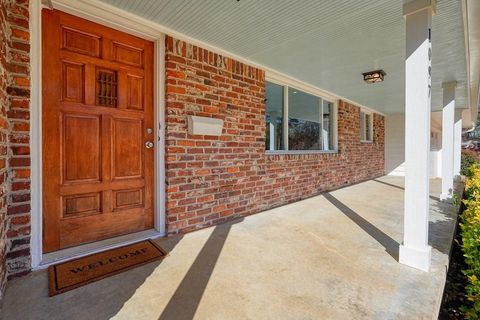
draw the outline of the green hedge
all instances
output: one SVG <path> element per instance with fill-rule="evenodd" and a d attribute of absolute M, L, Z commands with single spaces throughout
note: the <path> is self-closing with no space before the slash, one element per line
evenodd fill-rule
<path fill-rule="evenodd" d="M 471 304 L 462 308 L 465 313 L 466 319 L 480 319 L 480 164 L 477 163 L 472 165 L 465 173 L 467 177 L 463 202 L 465 205 L 465 209 L 460 217 L 460 229 L 462 241 L 462 250 L 464 255 L 467 268 L 464 272 L 468 279 L 469 283 L 466 288 L 467 292 L 467 297 Z"/>
<path fill-rule="evenodd" d="M 461 174 L 464 175 L 468 175 L 468 171 L 471 166 L 477 162 L 477 158 L 473 155 L 472 154 L 464 153 L 461 157 Z"/>

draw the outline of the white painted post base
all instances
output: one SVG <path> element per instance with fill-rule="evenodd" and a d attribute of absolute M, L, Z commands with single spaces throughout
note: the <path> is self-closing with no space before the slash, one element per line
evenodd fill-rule
<path fill-rule="evenodd" d="M 399 262 L 401 263 L 423 271 L 428 272 L 430 268 L 431 260 L 431 246 L 426 246 L 423 251 L 415 248 L 407 247 L 403 246 L 405 245 L 400 245 L 399 252 Z"/>
<path fill-rule="evenodd" d="M 451 203 L 453 203 L 453 198 L 452 194 L 441 193 L 439 197 L 442 202 Z"/>

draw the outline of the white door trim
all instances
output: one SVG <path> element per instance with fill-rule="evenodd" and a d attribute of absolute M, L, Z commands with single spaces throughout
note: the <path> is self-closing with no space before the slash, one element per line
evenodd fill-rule
<path fill-rule="evenodd" d="M 165 204 L 165 162 L 164 151 L 165 121 L 164 117 L 165 109 L 165 86 L 164 82 L 165 76 L 165 52 L 164 44 L 166 35 L 139 22 L 135 24 L 131 19 L 129 23 L 121 24 L 124 19 L 121 15 L 100 9 L 92 5 L 88 8 L 85 7 L 85 14 L 80 14 L 75 10 L 63 4 L 53 1 L 54 8 L 89 20 L 151 41 L 155 42 L 154 65 L 154 113 L 156 130 L 158 137 L 156 142 L 155 163 L 155 183 L 154 187 L 155 203 L 155 232 L 152 233 L 152 237 L 166 235 Z M 30 2 L 30 23 L 31 47 L 30 51 L 31 59 L 31 97 L 30 110 L 31 114 L 30 125 L 31 171 L 31 260 L 32 270 L 44 267 L 49 264 L 43 263 L 42 234 L 42 146 L 42 54 L 42 32 L 41 11 L 43 7 L 39 0 Z M 106 249 L 98 247 L 98 250 L 90 251 L 89 254 Z"/>
<path fill-rule="evenodd" d="M 31 159 L 31 250 L 32 268 L 36 267 L 41 263 L 42 253 L 42 188 L 42 142 L 41 137 L 42 133 L 41 112 L 42 97 L 41 64 L 42 60 L 41 39 L 41 14 L 42 6 L 39 1 L 31 1 L 30 4 L 30 52 L 31 64 L 30 68 L 31 84 L 30 119 L 30 137 Z"/>

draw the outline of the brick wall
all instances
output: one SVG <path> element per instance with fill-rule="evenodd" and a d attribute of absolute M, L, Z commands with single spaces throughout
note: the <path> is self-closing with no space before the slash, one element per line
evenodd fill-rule
<path fill-rule="evenodd" d="M 2 289 L 6 278 L 27 273 L 30 268 L 30 185 L 29 114 L 30 83 L 29 78 L 29 13 L 28 0 L 0 0 L 0 100 L 1 104 L 0 115 L 0 260 L 0 273 Z"/>
<path fill-rule="evenodd" d="M 382 175 L 384 171 L 384 118 L 378 114 L 374 114 L 374 143 L 360 143 L 359 108 L 339 100 L 338 122 L 339 150 L 337 154 L 285 155 L 265 155 L 265 75 L 264 71 L 168 37 L 166 41 L 166 165 L 167 201 L 167 228 L 169 233 L 186 232 L 302 199 L 339 187 Z M 3 288 L 6 278 L 24 274 L 30 270 L 30 182 L 29 109 L 30 101 L 28 0 L 0 0 L 0 245 L 0 284 Z M 186 122 L 188 115 L 211 116 L 226 121 L 221 137 L 188 135 Z"/>
<path fill-rule="evenodd" d="M 167 227 L 168 233 L 186 232 L 302 199 L 330 190 L 382 175 L 384 171 L 384 117 L 374 113 L 374 143 L 360 143 L 360 108 L 339 100 L 338 121 L 339 152 L 335 154 L 285 155 L 265 155 L 265 75 L 263 71 L 167 36 L 166 43 L 166 145 Z M 191 135 L 187 133 L 187 115 L 193 115 L 219 118 L 224 120 L 224 131 L 220 137 Z"/>
<path fill-rule="evenodd" d="M 6 55 L 7 45 L 6 32 L 7 28 L 5 4 L 0 1 L 0 287 L 0 292 L 3 292 L 6 276 L 6 236 L 7 232 L 6 209 L 6 167 L 6 156 L 7 150 L 6 145 L 8 125 L 6 118 L 6 111 L 8 108 L 7 85 L 7 68 Z"/>

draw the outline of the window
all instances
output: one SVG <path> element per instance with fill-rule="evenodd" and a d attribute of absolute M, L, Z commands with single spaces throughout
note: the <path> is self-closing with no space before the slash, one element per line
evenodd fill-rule
<path fill-rule="evenodd" d="M 303 151 L 312 151 L 316 152 L 336 150 L 335 130 L 336 124 L 335 118 L 336 114 L 335 104 L 321 97 L 290 87 L 267 82 L 266 87 L 266 150 L 273 151 L 290 151 L 294 152 Z"/>
<path fill-rule="evenodd" d="M 282 135 L 283 129 L 283 113 L 284 97 L 283 87 L 279 85 L 267 82 L 266 85 L 266 147 L 267 150 L 283 150 L 283 139 Z"/>
<path fill-rule="evenodd" d="M 334 111 L 334 103 L 324 100 L 323 101 L 323 113 L 322 111 L 323 117 L 323 150 L 335 150 L 336 148 L 334 137 L 335 132 Z"/>
<path fill-rule="evenodd" d="M 372 114 L 365 111 L 360 111 L 360 123 L 361 137 L 361 141 L 366 142 L 372 142 L 373 140 L 373 118 Z"/>
<path fill-rule="evenodd" d="M 289 150 L 321 150 L 322 146 L 321 131 L 321 98 L 309 94 L 292 88 L 288 88 L 288 142 Z"/>

